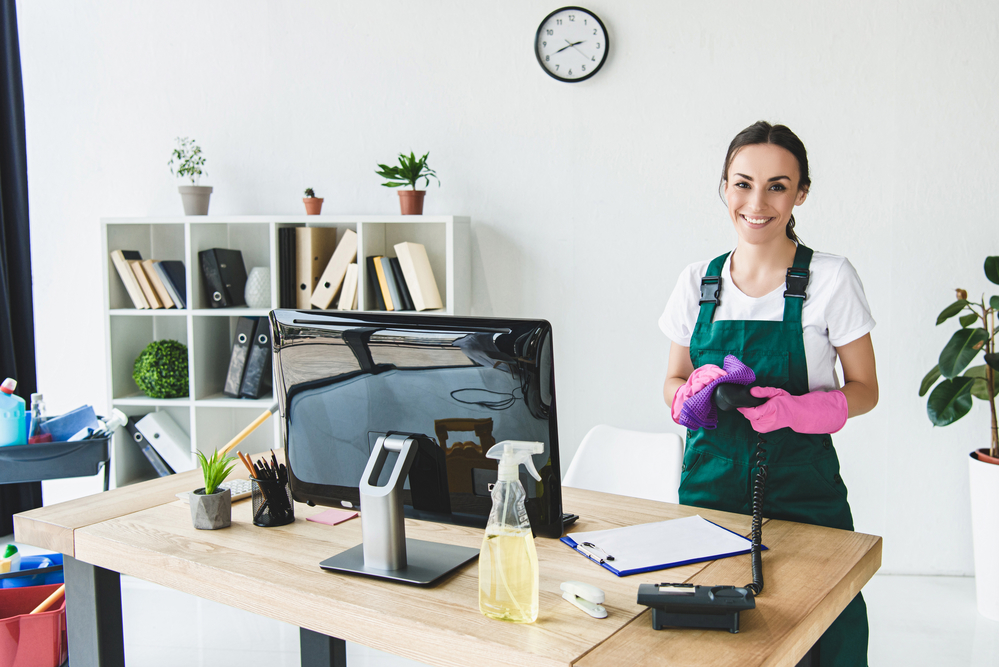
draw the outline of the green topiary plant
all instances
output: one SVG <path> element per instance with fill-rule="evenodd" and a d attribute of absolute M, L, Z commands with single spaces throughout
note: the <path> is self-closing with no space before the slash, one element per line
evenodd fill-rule
<path fill-rule="evenodd" d="M 390 181 L 381 185 L 394 188 L 409 185 L 411 189 L 416 190 L 416 183 L 422 177 L 425 181 L 425 185 L 429 186 L 429 178 L 434 177 L 440 187 L 440 182 L 433 170 L 428 167 L 427 160 L 429 153 L 425 154 L 419 159 L 415 158 L 415 154 L 411 152 L 410 157 L 400 153 L 398 167 L 379 164 L 380 170 L 374 173 Z"/>
<path fill-rule="evenodd" d="M 215 493 L 222 481 L 224 481 L 233 468 L 235 459 L 235 457 L 220 455 L 217 448 L 209 459 L 201 450 L 196 452 L 198 458 L 202 469 L 205 483 L 204 494 L 209 495 Z"/>
<path fill-rule="evenodd" d="M 197 184 L 203 172 L 202 168 L 205 163 L 205 159 L 201 154 L 201 149 L 193 139 L 176 137 L 177 146 L 172 153 L 172 157 L 168 164 L 171 173 L 183 178 L 188 178 L 192 184 Z M 175 171 L 175 161 L 177 166 Z"/>
<path fill-rule="evenodd" d="M 946 426 L 962 418 L 971 411 L 974 397 L 987 401 L 991 409 L 991 433 L 990 456 L 999 458 L 999 429 L 997 425 L 996 397 L 997 389 L 995 370 L 999 370 L 999 354 L 996 347 L 996 314 L 999 310 L 999 296 L 992 296 L 987 303 L 983 294 L 979 302 L 970 302 L 966 290 L 958 289 L 956 301 L 942 311 L 937 318 L 937 325 L 961 313 L 959 321 L 961 327 L 951 338 L 939 356 L 939 362 L 922 380 L 919 395 L 923 396 L 940 378 L 944 378 L 930 393 L 927 403 L 927 414 L 935 426 Z M 999 256 L 990 256 L 985 259 L 984 272 L 990 283 L 999 284 Z M 984 364 L 964 370 L 980 352 L 984 352 Z"/>
<path fill-rule="evenodd" d="M 188 396 L 188 355 L 186 346 L 175 340 L 167 340 L 153 341 L 143 350 L 135 361 L 133 369 L 133 378 L 140 390 L 152 398 L 180 398 Z"/>

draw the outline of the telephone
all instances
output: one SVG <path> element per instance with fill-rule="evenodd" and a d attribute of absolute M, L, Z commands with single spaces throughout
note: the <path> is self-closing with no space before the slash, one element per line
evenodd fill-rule
<path fill-rule="evenodd" d="M 755 608 L 755 596 L 761 592 L 764 585 L 762 567 L 762 510 L 767 473 L 765 439 L 759 434 L 755 453 L 758 472 L 754 481 L 751 560 L 753 582 L 741 587 L 727 585 L 711 586 L 677 583 L 640 584 L 637 602 L 652 608 L 653 629 L 658 630 L 668 627 L 716 628 L 727 629 L 732 633 L 739 633 L 739 612 Z M 768 399 L 752 396 L 748 386 L 722 382 L 715 387 L 711 398 L 719 410 L 728 411 L 741 407 L 758 407 Z"/>

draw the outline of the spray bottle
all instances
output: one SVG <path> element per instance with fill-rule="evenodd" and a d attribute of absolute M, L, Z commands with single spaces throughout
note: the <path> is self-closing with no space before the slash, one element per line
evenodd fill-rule
<path fill-rule="evenodd" d="M 503 441 L 490 448 L 485 456 L 499 460 L 497 483 L 491 492 L 492 505 L 479 558 L 479 609 L 487 617 L 515 622 L 530 623 L 536 620 L 539 608 L 539 569 L 532 531 L 525 505 L 526 493 L 519 479 L 519 467 L 522 463 L 535 479 L 541 480 L 530 455 L 544 452 L 544 445 L 540 442 Z"/>

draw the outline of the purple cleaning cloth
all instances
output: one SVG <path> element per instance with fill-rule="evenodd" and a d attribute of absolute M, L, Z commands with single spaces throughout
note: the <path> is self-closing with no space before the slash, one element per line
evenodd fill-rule
<path fill-rule="evenodd" d="M 717 408 L 712 399 L 713 390 L 719 383 L 730 383 L 744 385 L 748 385 L 755 381 L 756 377 L 754 371 L 732 355 L 726 355 L 723 362 L 723 368 L 727 374 L 711 382 L 701 390 L 685 401 L 681 409 L 679 423 L 693 430 L 701 428 L 710 430 L 717 428 Z"/>

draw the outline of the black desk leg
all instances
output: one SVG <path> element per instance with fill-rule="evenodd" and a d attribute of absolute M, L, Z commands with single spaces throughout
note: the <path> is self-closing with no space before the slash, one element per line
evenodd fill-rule
<path fill-rule="evenodd" d="M 66 587 L 67 634 L 71 667 L 125 667 L 123 642 L 121 594 L 119 573 L 94 566 L 66 555 L 64 559 L 64 571 Z"/>
<path fill-rule="evenodd" d="M 300 627 L 301 667 L 346 667 L 346 644 L 344 640 L 332 637 Z"/>

